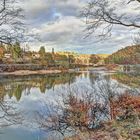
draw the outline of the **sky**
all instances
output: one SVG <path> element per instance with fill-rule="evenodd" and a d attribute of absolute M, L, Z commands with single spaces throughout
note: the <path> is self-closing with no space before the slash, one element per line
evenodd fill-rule
<path fill-rule="evenodd" d="M 22 2 L 25 10 L 26 17 L 26 21 L 28 26 L 29 32 L 34 34 L 38 34 L 38 35 L 40 39 L 28 42 L 27 42 L 30 46 L 31 50 L 39 51 L 40 46 L 45 46 L 46 50 L 47 51 L 51 51 L 52 47 L 53 48 L 57 51 L 74 51 L 78 53 L 89 54 L 110 54 L 126 46 L 131 45 L 133 44 L 132 37 L 133 39 L 133 34 L 138 30 L 131 30 L 127 28 L 125 28 L 121 26 L 116 26 L 112 31 L 112 36 L 109 38 L 105 40 L 99 41 L 97 43 L 97 39 L 95 39 L 94 35 L 92 35 L 87 38 L 85 38 L 86 34 L 85 27 L 86 29 L 86 25 L 82 17 L 80 17 L 80 12 L 86 5 L 88 0 L 25 0 Z M 123 9 L 123 11 L 128 12 L 129 15 L 135 16 L 135 14 L 138 14 L 138 9 L 136 9 L 137 5 L 135 3 L 130 6 Z M 115 0 L 111 0 L 109 1 L 113 1 Z M 122 11 L 121 9 L 119 12 Z"/>

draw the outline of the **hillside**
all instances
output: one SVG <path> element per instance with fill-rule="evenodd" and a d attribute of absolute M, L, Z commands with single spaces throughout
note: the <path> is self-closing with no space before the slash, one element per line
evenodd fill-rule
<path fill-rule="evenodd" d="M 134 46 L 129 46 L 117 51 L 117 52 L 114 53 L 105 59 L 106 64 L 140 64 L 140 45 L 132 45 Z"/>
<path fill-rule="evenodd" d="M 96 55 L 102 58 L 106 58 L 109 57 L 109 54 L 98 54 Z"/>

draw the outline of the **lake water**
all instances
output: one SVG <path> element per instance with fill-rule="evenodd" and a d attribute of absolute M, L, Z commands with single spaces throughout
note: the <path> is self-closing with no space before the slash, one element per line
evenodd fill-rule
<path fill-rule="evenodd" d="M 0 97 L 1 101 L 0 106 L 0 140 L 43 140 L 62 139 L 62 135 L 61 135 L 56 132 L 52 132 L 47 130 L 41 129 L 42 124 L 41 124 L 39 119 L 38 114 L 42 114 L 47 116 L 49 111 L 54 111 L 54 107 L 60 104 L 65 95 L 66 95 L 71 91 L 75 92 L 79 97 L 88 92 L 92 92 L 92 94 L 95 94 L 95 99 L 97 93 L 100 94 L 102 87 L 109 86 L 114 93 L 118 92 L 122 93 L 125 89 L 130 90 L 129 87 L 121 84 L 119 85 L 117 81 L 112 79 L 110 74 L 99 70 L 94 71 L 85 71 L 78 73 L 53 74 L 49 75 L 45 75 L 19 76 L 12 76 L 0 77 Z M 98 98 L 97 100 L 103 100 Z M 105 95 L 105 90 L 103 91 Z M 111 83 L 109 84 L 106 83 Z"/>

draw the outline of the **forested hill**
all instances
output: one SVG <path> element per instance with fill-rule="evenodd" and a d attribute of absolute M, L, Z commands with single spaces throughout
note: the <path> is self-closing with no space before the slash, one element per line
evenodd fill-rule
<path fill-rule="evenodd" d="M 134 46 L 129 46 L 122 49 L 114 53 L 105 59 L 105 62 L 108 64 L 140 64 L 140 45 L 132 45 Z"/>

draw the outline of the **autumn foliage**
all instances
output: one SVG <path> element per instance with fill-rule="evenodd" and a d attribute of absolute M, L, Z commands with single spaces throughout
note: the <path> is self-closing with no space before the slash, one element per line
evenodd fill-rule
<path fill-rule="evenodd" d="M 123 48 L 109 56 L 109 57 L 105 59 L 106 64 L 140 64 L 140 45 L 137 45 L 133 46 L 129 46 L 125 48 Z"/>
<path fill-rule="evenodd" d="M 103 106 L 103 105 L 95 103 L 90 103 L 83 100 L 79 99 L 74 96 L 70 96 L 68 101 L 67 104 L 68 104 L 67 111 L 67 121 L 72 125 L 77 126 L 83 126 L 88 127 L 88 123 L 91 121 L 95 121 L 96 117 L 96 108 L 98 112 L 102 111 L 108 108 L 105 108 L 106 105 Z M 111 119 L 115 119 L 118 117 L 123 117 L 124 119 L 131 116 L 133 113 L 139 115 L 140 113 L 140 96 L 137 95 L 137 96 L 132 95 L 126 92 L 126 93 L 123 94 L 118 96 L 117 98 L 111 98 L 109 101 L 109 107 L 110 109 L 109 114 L 111 118 Z M 95 114 L 93 114 L 91 115 L 90 113 L 93 113 L 95 111 Z M 90 110 L 91 112 L 89 113 Z"/>
<path fill-rule="evenodd" d="M 134 112 L 138 114 L 140 114 L 140 96 L 134 96 L 128 93 L 126 93 L 124 94 L 119 96 L 118 99 L 114 100 L 111 105 L 112 107 L 112 111 L 114 116 L 112 117 L 116 118 L 118 116 L 124 116 L 126 118 L 130 116 L 132 112 L 133 114 Z"/>
<path fill-rule="evenodd" d="M 89 104 L 85 102 L 84 101 L 79 99 L 74 96 L 70 95 L 68 100 L 66 104 L 68 104 L 68 107 L 66 111 L 67 111 L 67 118 L 66 118 L 69 123 L 73 126 L 87 126 L 90 119 L 90 116 L 88 114 L 90 107 L 91 109 L 91 104 Z"/>

